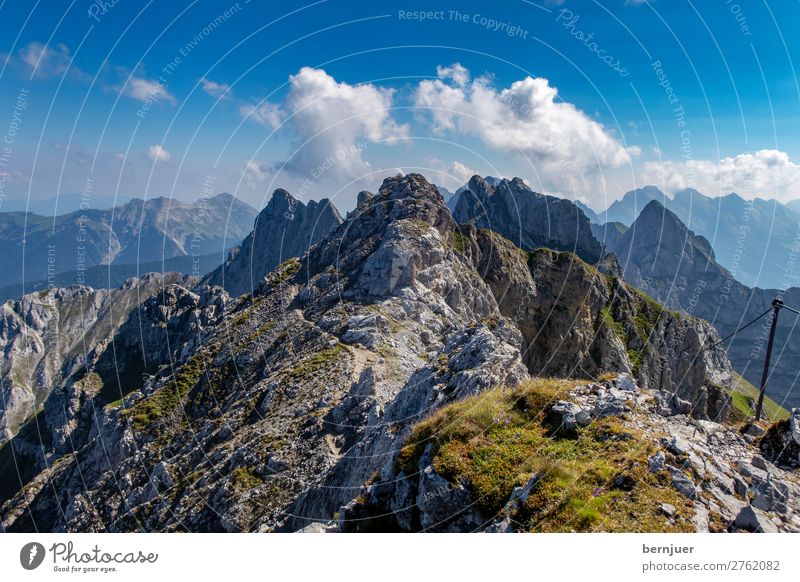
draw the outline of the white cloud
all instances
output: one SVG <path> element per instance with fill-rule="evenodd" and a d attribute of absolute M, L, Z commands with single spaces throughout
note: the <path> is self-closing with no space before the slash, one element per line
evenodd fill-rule
<path fill-rule="evenodd" d="M 218 83 L 204 77 L 200 79 L 202 88 L 206 93 L 212 97 L 219 99 L 230 99 L 232 96 L 232 92 L 229 85 L 226 83 Z"/>
<path fill-rule="evenodd" d="M 499 90 L 492 87 L 486 78 L 479 78 L 470 84 L 447 83 L 441 79 L 421 81 L 414 96 L 415 106 L 427 110 L 431 117 L 435 131 L 441 133 L 452 132 L 475 136 L 495 150 L 521 153 L 528 157 L 545 176 L 549 176 L 555 185 L 589 174 L 629 164 L 633 156 L 639 153 L 638 148 L 626 147 L 601 124 L 595 121 L 571 104 L 557 100 L 557 89 L 549 85 L 548 79 L 528 77 Z M 453 78 L 452 67 L 445 67 L 448 73 L 439 77 Z M 463 81 L 465 73 L 458 73 L 458 78 Z"/>
<path fill-rule="evenodd" d="M 155 102 L 160 101 L 167 102 L 174 105 L 177 103 L 176 99 L 159 80 L 143 78 L 130 75 L 122 85 L 117 88 L 121 95 L 127 96 L 142 102 Z"/>
<path fill-rule="evenodd" d="M 462 87 L 468 83 L 471 77 L 469 71 L 459 63 L 454 63 L 453 65 L 445 67 L 446 66 L 437 66 L 437 75 L 440 80 L 452 80 L 457 85 Z"/>
<path fill-rule="evenodd" d="M 246 160 L 244 174 L 246 183 L 252 187 L 256 186 L 258 182 L 263 182 L 267 176 L 267 168 L 255 160 Z"/>
<path fill-rule="evenodd" d="M 273 127 L 279 123 L 284 111 L 295 136 L 293 152 L 284 168 L 297 175 L 317 180 L 324 174 L 327 179 L 347 179 L 358 178 L 372 171 L 373 167 L 363 159 L 363 153 L 370 143 L 401 140 L 408 136 L 408 127 L 395 122 L 390 113 L 394 91 L 370 84 L 352 85 L 337 81 L 323 70 L 304 67 L 297 74 L 290 76 L 290 89 L 282 106 L 269 103 L 242 107 L 241 113 L 268 127 Z"/>
<path fill-rule="evenodd" d="M 457 182 L 459 182 L 459 186 L 463 185 L 469 181 L 477 173 L 473 168 L 466 166 L 458 161 L 454 161 L 448 166 L 447 173 L 454 177 Z"/>
<path fill-rule="evenodd" d="M 276 129 L 282 122 L 285 116 L 279 105 L 264 101 L 257 105 L 244 105 L 240 107 L 240 114 L 244 117 L 253 121 L 269 129 Z"/>
<path fill-rule="evenodd" d="M 155 162 L 158 161 L 166 162 L 171 158 L 171 154 L 165 149 L 160 145 L 153 145 L 148 148 L 147 154 L 150 159 Z"/>
<path fill-rule="evenodd" d="M 710 195 L 726 194 L 733 191 L 747 198 L 759 197 L 766 198 L 776 198 L 783 201 L 800 198 L 800 166 L 790 160 L 787 153 L 777 150 L 763 150 L 724 158 L 718 161 L 702 160 L 648 162 L 645 166 L 642 176 L 644 182 L 663 186 L 667 191 L 673 192 L 689 186 Z"/>
<path fill-rule="evenodd" d="M 64 74 L 68 68 L 72 58 L 69 50 L 64 44 L 48 45 L 35 41 L 30 43 L 18 52 L 22 61 L 30 70 L 32 75 L 39 78 L 44 78 L 56 76 Z"/>

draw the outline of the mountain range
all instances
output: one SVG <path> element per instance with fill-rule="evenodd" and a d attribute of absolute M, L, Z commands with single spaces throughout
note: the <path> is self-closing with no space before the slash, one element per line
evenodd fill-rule
<path fill-rule="evenodd" d="M 800 217 L 798 201 L 784 205 L 777 201 L 758 198 L 746 200 L 734 193 L 713 198 L 689 188 L 677 192 L 670 198 L 653 185 L 625 193 L 623 198 L 611 204 L 605 212 L 595 213 L 583 205 L 583 209 L 594 224 L 618 223 L 629 227 L 649 202 L 655 200 L 672 212 L 695 233 L 706 238 L 714 250 L 717 261 L 732 273 L 737 280 L 746 285 L 767 288 L 785 288 L 800 285 L 800 278 L 794 273 L 787 273 L 787 265 L 797 253 L 800 242 Z"/>
<path fill-rule="evenodd" d="M 671 233 L 654 252 L 633 232 L 655 232 L 659 215 L 682 225 L 652 202 L 619 240 L 618 255 L 604 253 L 582 211 L 574 204 L 535 193 L 519 178 L 493 183 L 474 176 L 451 211 L 438 189 L 419 174 L 387 178 L 376 193 L 360 192 L 357 207 L 343 219 L 326 201 L 304 204 L 277 190 L 250 234 L 219 270 L 203 280 L 178 274 L 149 274 L 111 290 L 74 286 L 35 293 L 4 303 L 0 343 L 3 355 L 0 467 L 0 523 L 5 532 L 67 531 L 800 531 L 800 436 L 795 418 L 768 399 L 769 424 L 748 424 L 740 405 L 753 389 L 734 372 L 716 329 L 704 319 L 665 307 L 649 296 L 656 292 L 673 301 L 652 253 L 689 244 L 690 275 L 715 262 L 710 244 L 688 232 Z"/>
<path fill-rule="evenodd" d="M 76 282 L 80 282 L 79 272 L 100 265 L 136 265 L 184 256 L 198 256 L 224 252 L 241 241 L 251 229 L 257 213 L 253 208 L 227 193 L 189 203 L 166 198 L 134 199 L 127 203 L 110 209 L 88 209 L 54 217 L 47 217 L 25 212 L 0 212 L 0 239 L 6 251 L 0 257 L 0 268 L 5 274 L 4 285 L 45 279 L 52 284 L 56 275 L 72 271 L 76 273 Z"/>

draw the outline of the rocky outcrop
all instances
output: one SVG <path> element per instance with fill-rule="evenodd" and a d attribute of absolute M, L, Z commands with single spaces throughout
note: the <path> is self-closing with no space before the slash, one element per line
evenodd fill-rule
<path fill-rule="evenodd" d="M 467 190 L 460 193 L 453 215 L 457 222 L 492 230 L 508 239 L 523 250 L 531 251 L 539 247 L 571 251 L 586 261 L 592 263 L 597 262 L 602 254 L 602 248 L 591 232 L 589 220 L 577 206 L 570 201 L 533 192 L 519 177 L 512 180 L 503 179 L 493 184 L 476 175 L 469 181 Z"/>
<path fill-rule="evenodd" d="M 283 261 L 249 295 L 227 302 L 217 288 L 170 287 L 166 295 L 142 306 L 143 317 L 160 312 L 167 330 L 195 330 L 169 340 L 164 353 L 151 346 L 146 352 L 167 362 L 149 370 L 141 386 L 104 407 L 94 406 L 91 421 L 71 433 L 74 445 L 65 453 L 47 454 L 45 466 L 0 509 L 3 527 L 9 531 L 134 531 L 292 531 L 328 528 L 338 510 L 358 497 L 364 483 L 390 473 L 411 426 L 443 407 L 501 386 L 514 387 L 541 373 L 564 374 L 587 379 L 602 371 L 630 372 L 649 386 L 664 389 L 664 402 L 676 391 L 691 401 L 697 417 L 718 412 L 709 389 L 731 372 L 722 354 L 713 350 L 695 359 L 676 353 L 675 362 L 661 363 L 655 350 L 694 350 L 714 334 L 702 321 L 674 316 L 569 253 L 544 250 L 527 253 L 497 234 L 457 224 L 437 190 L 418 174 L 386 179 L 374 197 L 363 196 L 357 211 L 299 258 Z M 434 491 L 440 481 L 429 471 L 426 491 Z M 476 516 L 455 527 L 471 529 Z M 84 389 L 82 398 L 92 401 L 91 389 Z"/>
<path fill-rule="evenodd" d="M 17 301 L 8 301 L 1 306 L 2 314 L 0 321 L 0 349 L 3 353 L 1 390 L 3 406 L 0 410 L 0 444 L 12 437 L 23 423 L 43 404 L 52 391 L 63 387 L 78 371 L 92 366 L 109 346 L 111 341 L 135 308 L 165 286 L 192 279 L 176 274 L 148 274 L 139 279 L 130 279 L 120 288 L 108 290 L 77 286 L 49 290 L 26 295 Z"/>
<path fill-rule="evenodd" d="M 739 432 L 723 424 L 663 412 L 657 393 L 643 389 L 624 373 L 610 380 L 578 385 L 545 406 L 543 413 L 532 418 L 519 406 L 509 409 L 474 437 L 469 431 L 479 419 L 470 415 L 470 405 L 445 410 L 431 421 L 446 422 L 439 432 L 413 431 L 395 465 L 364 485 L 358 497 L 340 509 L 338 525 L 342 531 L 483 531 L 487 532 L 546 531 L 555 524 L 559 531 L 591 531 L 800 532 L 800 473 L 773 464 L 761 456 L 757 446 L 746 441 Z M 514 446 L 538 436 L 540 451 L 532 446 L 525 455 L 514 456 Z M 468 459 L 478 459 L 492 470 L 491 476 L 483 474 L 482 465 Z M 593 461 L 599 454 L 603 470 L 596 474 Z M 538 460 L 542 450 L 550 451 L 546 462 Z M 623 451 L 627 461 L 611 460 Z M 494 486 L 489 488 L 483 478 L 493 477 Z M 458 453 L 466 448 L 465 458 L 458 461 Z M 631 504 L 620 504 L 618 493 Z M 576 459 L 582 464 L 570 472 Z M 470 455 L 469 446 L 478 448 Z"/>
<path fill-rule="evenodd" d="M 204 278 L 202 285 L 217 285 L 225 288 L 232 297 L 252 292 L 261 282 L 264 276 L 285 260 L 301 256 L 313 245 L 321 240 L 342 222 L 338 212 L 328 199 L 304 203 L 296 199 L 283 189 L 276 189 L 267 205 L 256 218 L 253 230 L 238 247 L 232 251 L 225 263 Z"/>

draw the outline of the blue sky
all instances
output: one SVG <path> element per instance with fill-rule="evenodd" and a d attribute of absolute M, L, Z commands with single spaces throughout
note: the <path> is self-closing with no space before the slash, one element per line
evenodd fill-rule
<path fill-rule="evenodd" d="M 735 190 L 746 197 L 800 199 L 799 89 L 794 67 L 800 67 L 800 53 L 793 25 L 800 21 L 798 2 L 710 2 L 605 0 L 572 2 L 345 2 L 149 2 L 77 0 L 73 2 L 0 2 L 0 135 L 11 140 L 0 153 L 0 193 L 7 199 L 41 198 L 86 191 L 96 196 L 172 196 L 194 200 L 206 190 L 229 191 L 259 207 L 275 187 L 284 187 L 304 198 L 333 197 L 342 209 L 351 207 L 357 190 L 376 187 L 387 173 L 417 170 L 452 190 L 473 172 L 525 178 L 535 189 L 581 199 L 599 210 L 631 188 L 652 182 L 669 192 L 689 185 L 714 196 Z"/>

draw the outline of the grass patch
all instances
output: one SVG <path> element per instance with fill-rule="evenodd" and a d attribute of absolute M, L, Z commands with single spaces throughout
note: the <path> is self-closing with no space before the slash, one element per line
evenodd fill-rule
<path fill-rule="evenodd" d="M 270 273 L 267 276 L 269 283 L 273 285 L 279 285 L 287 281 L 299 271 L 300 267 L 300 259 L 297 257 L 292 257 L 283 262 Z"/>
<path fill-rule="evenodd" d="M 735 422 L 740 422 L 752 420 L 754 416 L 754 412 L 759 393 L 759 389 L 738 374 L 734 372 L 733 382 L 731 388 L 725 391 L 731 396 L 731 406 L 732 412 L 731 419 Z M 763 409 L 764 418 L 771 421 L 784 420 L 789 418 L 790 413 L 768 396 L 765 395 Z"/>
<path fill-rule="evenodd" d="M 467 254 L 470 248 L 470 239 L 462 233 L 459 229 L 455 229 L 450 234 L 448 240 L 450 245 L 454 250 L 463 255 Z"/>
<path fill-rule="evenodd" d="M 526 483 L 532 474 L 540 477 L 515 519 L 530 531 L 552 532 L 577 531 L 663 532 L 668 531 L 694 531 L 688 518 L 692 515 L 691 504 L 671 487 L 668 476 L 649 473 L 647 457 L 655 451 L 655 445 L 647 438 L 613 418 L 602 419 L 578 430 L 575 438 L 557 438 L 543 423 L 543 412 L 554 399 L 562 398 L 577 382 L 554 380 L 534 380 L 514 389 L 494 389 L 445 407 L 416 426 L 398 458 L 398 467 L 410 474 L 416 474 L 419 459 L 428 444 L 433 444 L 435 470 L 451 482 L 468 485 L 474 492 L 478 507 L 488 516 L 501 512 L 514 487 Z M 673 504 L 682 518 L 671 523 L 658 511 L 661 503 Z"/>
<path fill-rule="evenodd" d="M 199 381 L 209 363 L 210 359 L 205 353 L 198 353 L 191 357 L 189 361 L 180 367 L 173 380 L 133 406 L 122 411 L 122 417 L 131 417 L 133 430 L 142 431 L 155 421 L 172 414 Z"/>
<path fill-rule="evenodd" d="M 347 351 L 342 345 L 337 343 L 335 346 L 317 352 L 306 358 L 285 373 L 287 377 L 292 380 L 299 380 L 318 373 L 327 369 L 338 363 Z"/>
<path fill-rule="evenodd" d="M 254 488 L 263 483 L 263 479 L 255 474 L 253 467 L 249 466 L 241 466 L 232 471 L 230 479 L 232 486 L 239 491 L 246 491 Z"/>

